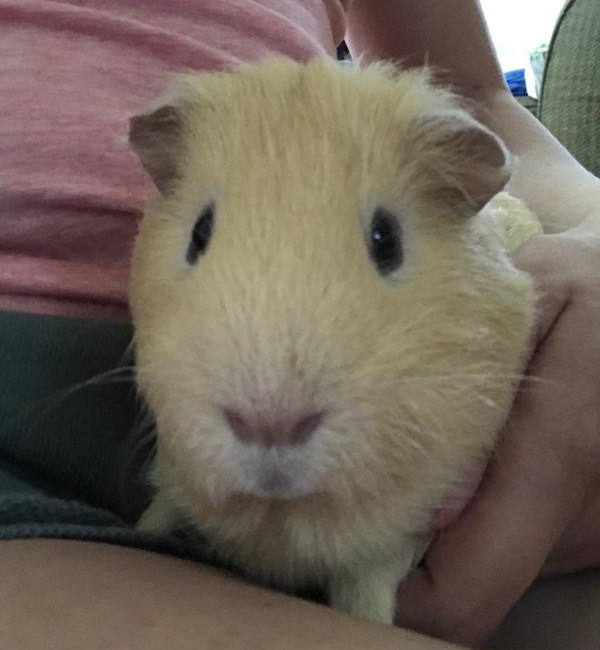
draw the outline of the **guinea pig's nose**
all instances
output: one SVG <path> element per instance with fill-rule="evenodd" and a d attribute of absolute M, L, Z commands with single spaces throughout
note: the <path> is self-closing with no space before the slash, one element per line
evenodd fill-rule
<path fill-rule="evenodd" d="M 235 437 L 243 443 L 261 445 L 266 447 L 277 446 L 296 446 L 305 443 L 319 426 L 323 418 L 323 413 L 317 412 L 298 418 L 272 417 L 268 418 L 259 413 L 245 414 L 236 409 L 224 408 L 225 417 Z"/>

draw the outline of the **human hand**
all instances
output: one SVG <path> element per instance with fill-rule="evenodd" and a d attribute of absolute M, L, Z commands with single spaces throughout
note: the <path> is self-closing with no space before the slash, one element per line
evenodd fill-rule
<path fill-rule="evenodd" d="M 563 233 L 535 237 L 515 253 L 515 264 L 534 278 L 540 297 L 536 334 L 536 348 L 525 380 L 520 388 L 500 444 L 477 495 L 463 514 L 437 537 L 425 557 L 425 568 L 416 570 L 399 589 L 398 622 L 405 627 L 471 646 L 479 646 L 490 636 L 522 594 L 541 573 L 562 573 L 600 565 L 600 218 Z"/>

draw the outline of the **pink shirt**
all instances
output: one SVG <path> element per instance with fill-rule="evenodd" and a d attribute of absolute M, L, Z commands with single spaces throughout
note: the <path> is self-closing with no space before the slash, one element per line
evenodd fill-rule
<path fill-rule="evenodd" d="M 153 187 L 127 145 L 128 119 L 163 90 L 168 72 L 186 69 L 214 70 L 279 52 L 299 60 L 326 54 L 333 55 L 345 32 L 343 0 L 1 0 L 0 5 L 0 309 L 94 317 L 127 318 L 126 290 L 130 252 L 141 208 Z"/>

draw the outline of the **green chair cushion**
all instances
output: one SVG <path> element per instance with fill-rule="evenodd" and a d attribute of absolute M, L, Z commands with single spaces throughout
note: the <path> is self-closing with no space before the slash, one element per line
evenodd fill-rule
<path fill-rule="evenodd" d="M 538 112 L 539 119 L 586 168 L 600 177 L 600 0 L 569 0 L 563 9 L 552 36 L 546 63 Z"/>

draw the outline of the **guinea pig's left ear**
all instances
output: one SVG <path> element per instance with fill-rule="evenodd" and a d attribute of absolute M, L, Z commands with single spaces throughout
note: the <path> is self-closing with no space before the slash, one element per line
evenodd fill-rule
<path fill-rule="evenodd" d="M 184 119 L 181 109 L 174 104 L 164 104 L 150 112 L 137 115 L 131 118 L 129 122 L 129 143 L 158 189 L 163 194 L 168 193 L 179 176 L 180 162 L 183 146 Z"/>
<path fill-rule="evenodd" d="M 463 111 L 456 109 L 419 119 L 417 129 L 417 142 L 429 188 L 441 198 L 450 200 L 459 211 L 467 215 L 475 214 L 500 191 L 504 188 L 510 178 L 512 170 L 512 157 L 503 142 L 493 132 Z"/>

